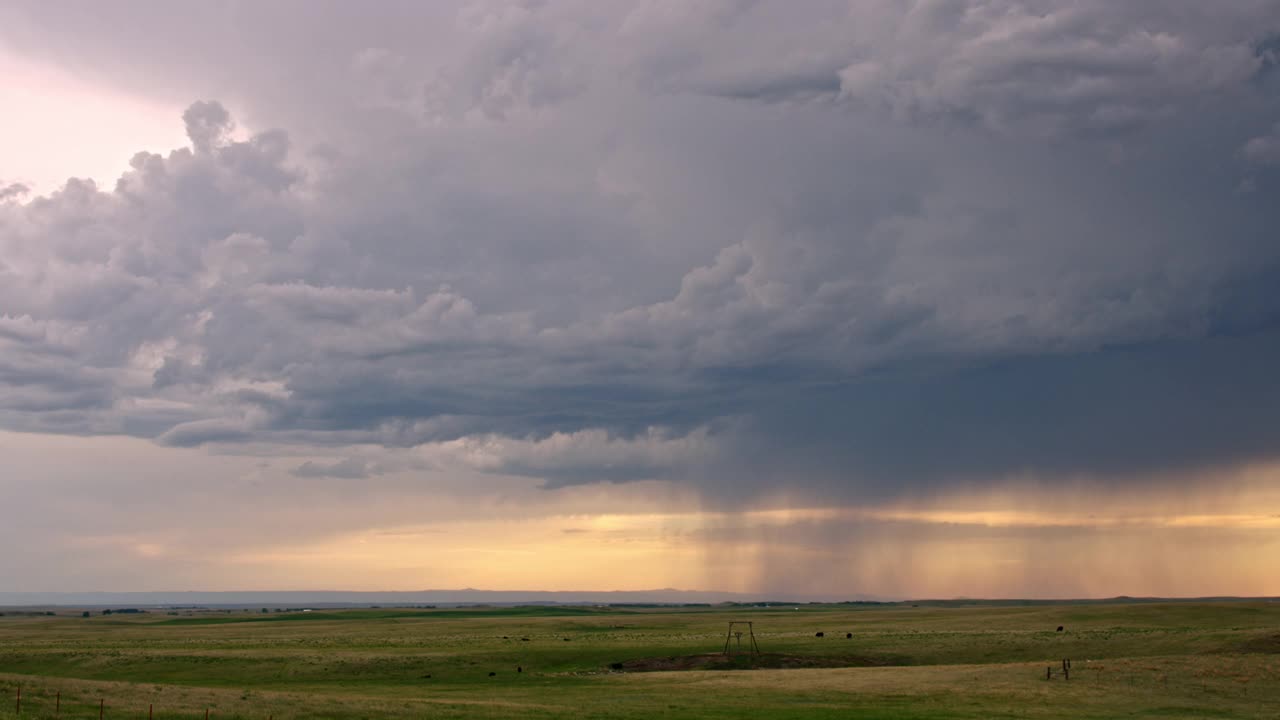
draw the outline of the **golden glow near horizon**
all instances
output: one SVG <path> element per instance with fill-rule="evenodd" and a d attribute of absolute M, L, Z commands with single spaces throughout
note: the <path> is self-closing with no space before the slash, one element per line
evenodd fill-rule
<path fill-rule="evenodd" d="M 1038 530 L 1068 527 L 1051 518 L 1045 524 L 1004 526 L 958 524 L 948 520 L 911 520 L 909 526 L 888 529 L 872 526 L 850 538 L 833 537 L 834 543 L 816 547 L 802 531 L 798 542 L 789 536 L 794 526 L 778 522 L 769 512 L 539 518 L 522 521 L 465 521 L 417 529 L 379 530 L 342 534 L 317 543 L 246 552 L 222 559 L 226 568 L 274 570 L 270 575 L 313 587 L 332 586 L 337 568 L 347 587 L 362 589 L 404 589 L 424 587 L 479 587 L 493 589 L 647 589 L 659 587 L 712 588 L 744 592 L 855 593 L 919 596 L 1132 595 L 1276 594 L 1275 578 L 1280 571 L 1280 539 L 1257 535 L 1257 524 L 1240 531 L 1233 516 L 1216 525 L 1201 517 L 1191 526 L 1172 518 L 1151 524 L 1116 523 L 1080 527 L 1070 535 Z M 857 510 L 837 519 L 823 511 L 800 523 L 832 520 L 865 521 L 869 514 Z M 720 540 L 706 538 L 707 527 L 735 530 Z M 983 533 L 993 527 L 1017 528 L 1020 533 Z M 1217 531 L 1209 535 L 1184 529 Z"/>
<path fill-rule="evenodd" d="M 976 511 L 967 505 L 995 502 L 989 497 L 939 499 L 940 507 L 814 508 L 578 514 L 492 520 L 472 519 L 343 533 L 316 543 L 242 554 L 225 560 L 231 566 L 288 568 L 304 582 L 324 584 L 336 565 L 363 589 L 423 587 L 482 587 L 496 589 L 643 589 L 659 587 L 710 588 L 743 592 L 925 596 L 1058 596 L 1268 594 L 1280 593 L 1280 534 L 1280 497 L 1269 483 L 1203 502 L 1213 510 L 1184 513 L 1185 498 L 1151 489 L 1108 501 L 1106 512 L 1083 513 L 1068 502 L 1065 510 L 1044 509 L 1061 500 L 1052 493 L 1006 493 L 1001 506 Z"/>
<path fill-rule="evenodd" d="M 39 525 L 50 537 L 29 547 L 60 552 L 109 578 L 91 581 L 94 589 L 312 589 L 401 590 L 472 587 L 499 590 L 638 590 L 670 587 L 783 595 L 930 597 L 974 596 L 1277 595 L 1280 586 L 1280 465 L 1253 466 L 1215 475 L 1117 487 L 1085 482 L 1041 483 L 1011 481 L 996 488 L 852 507 L 789 506 L 782 498 L 737 511 L 715 509 L 689 489 L 658 481 L 542 490 L 535 480 L 479 475 L 464 481 L 423 470 L 404 470 L 370 494 L 358 480 L 301 478 L 283 471 L 307 456 L 265 459 L 155 446 L 145 441 L 118 437 L 79 438 L 0 433 L 11 502 L 34 503 L 24 492 L 36 484 L 61 488 L 55 508 L 32 506 L 32 513 L 107 519 L 104 527 Z"/>

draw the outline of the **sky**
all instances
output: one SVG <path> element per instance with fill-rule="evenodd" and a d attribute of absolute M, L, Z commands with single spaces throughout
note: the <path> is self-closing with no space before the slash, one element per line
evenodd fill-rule
<path fill-rule="evenodd" d="M 0 591 L 307 590 L 636 590 L 663 588 L 830 597 L 1050 597 L 1280 595 L 1280 100 L 1280 0 L 957 0 L 377 2 L 221 2 L 8 0 L 0 12 L 0 413 Z"/>

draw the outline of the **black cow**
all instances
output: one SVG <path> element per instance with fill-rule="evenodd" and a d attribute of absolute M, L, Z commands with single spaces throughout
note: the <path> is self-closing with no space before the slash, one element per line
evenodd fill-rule
<path fill-rule="evenodd" d="M 824 637 L 824 632 L 817 632 L 814 636 L 820 638 Z"/>
<path fill-rule="evenodd" d="M 1064 627 L 1062 626 L 1058 626 L 1056 630 L 1056 632 L 1062 632 L 1064 631 Z"/>
<path fill-rule="evenodd" d="M 846 639 L 852 639 L 852 633 L 846 633 Z"/>
<path fill-rule="evenodd" d="M 491 670 L 488 674 L 489 677 L 494 677 L 496 676 L 496 672 L 492 671 Z"/>

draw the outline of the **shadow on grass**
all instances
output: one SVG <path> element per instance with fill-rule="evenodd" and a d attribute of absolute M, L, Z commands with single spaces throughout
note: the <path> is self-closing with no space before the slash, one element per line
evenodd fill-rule
<path fill-rule="evenodd" d="M 729 656 L 719 653 L 697 655 L 638 658 L 610 664 L 609 669 L 618 672 L 647 672 L 701 670 L 723 671 L 728 670 L 827 668 L 902 666 L 911 664 L 910 657 L 894 655 L 835 655 L 823 656 L 765 653 L 752 656 L 744 654 Z"/>

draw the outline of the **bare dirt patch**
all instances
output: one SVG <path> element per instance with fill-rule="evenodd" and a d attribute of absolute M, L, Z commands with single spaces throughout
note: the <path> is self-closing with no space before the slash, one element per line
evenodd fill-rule
<path fill-rule="evenodd" d="M 820 656 L 767 653 L 754 656 L 738 655 L 730 657 L 718 653 L 696 655 L 638 658 L 609 664 L 609 669 L 616 672 L 646 672 L 708 670 L 793 669 L 814 668 L 874 667 L 904 665 L 909 664 L 906 658 L 880 655 L 866 655 Z"/>
<path fill-rule="evenodd" d="M 1237 652 L 1248 653 L 1271 654 L 1280 654 L 1280 633 L 1274 633 L 1254 637 L 1240 643 L 1233 649 Z"/>

